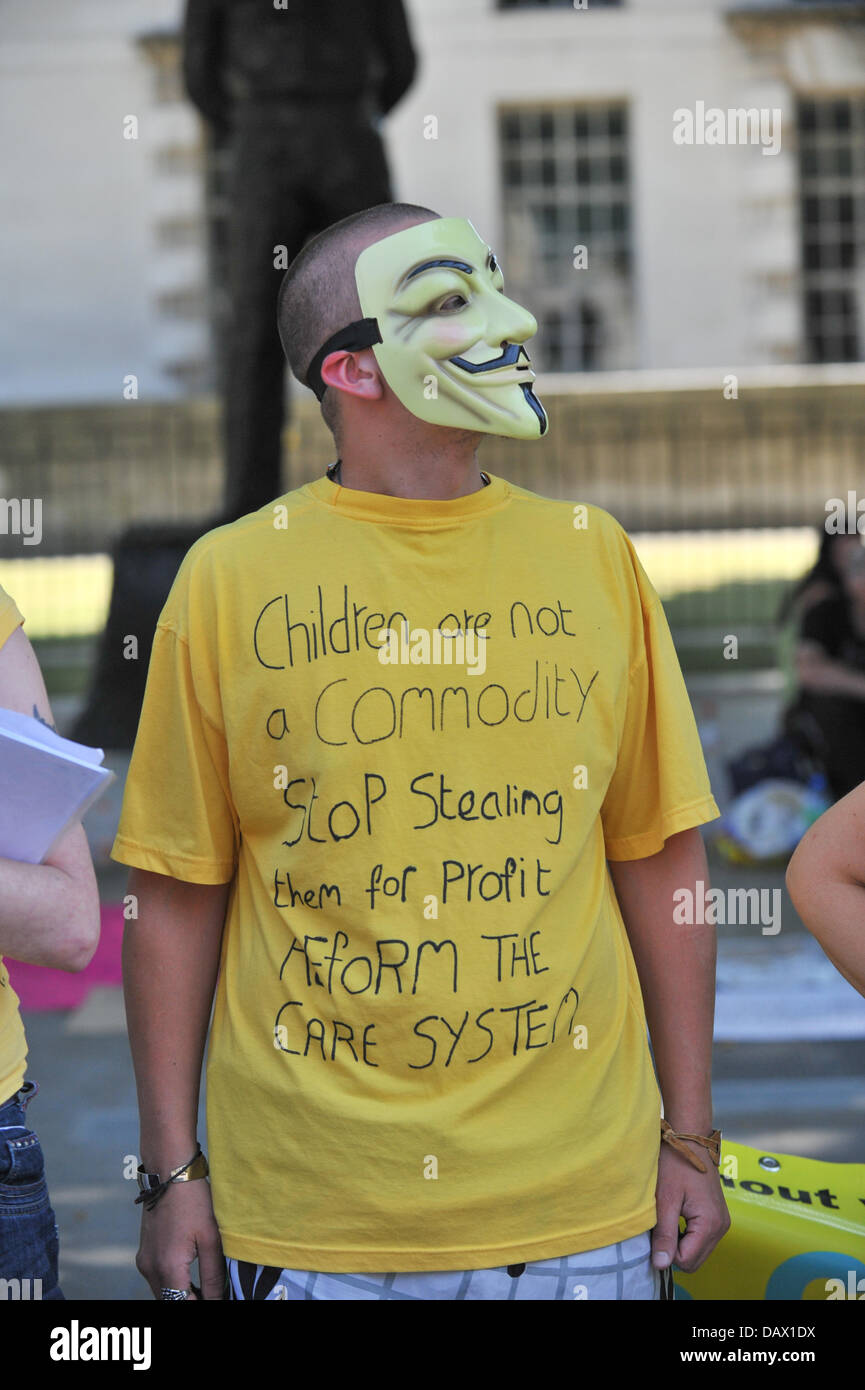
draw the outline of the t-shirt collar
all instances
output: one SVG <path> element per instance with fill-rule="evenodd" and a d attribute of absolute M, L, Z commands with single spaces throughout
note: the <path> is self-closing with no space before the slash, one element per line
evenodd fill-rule
<path fill-rule="evenodd" d="M 332 507 L 338 514 L 370 521 L 379 521 L 430 529 L 439 524 L 471 519 L 499 509 L 508 501 L 509 491 L 505 480 L 489 473 L 490 483 L 469 494 L 451 499 L 416 499 L 363 491 L 342 486 L 325 475 L 305 485 L 304 491 L 318 502 Z"/>

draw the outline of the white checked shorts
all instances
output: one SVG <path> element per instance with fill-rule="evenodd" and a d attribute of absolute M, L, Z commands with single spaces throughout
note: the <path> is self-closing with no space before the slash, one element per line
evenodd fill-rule
<path fill-rule="evenodd" d="M 403 1300 L 544 1300 L 656 1300 L 670 1295 L 661 1289 L 662 1279 L 650 1262 L 650 1232 L 646 1232 L 629 1239 L 592 1251 L 522 1264 L 480 1270 L 408 1273 L 327 1273 L 270 1267 L 232 1259 L 226 1260 L 230 1300 L 286 1301 Z"/>

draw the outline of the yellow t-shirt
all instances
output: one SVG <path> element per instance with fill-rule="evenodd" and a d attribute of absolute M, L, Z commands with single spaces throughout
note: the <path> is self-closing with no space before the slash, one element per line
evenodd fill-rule
<path fill-rule="evenodd" d="M 457 500 L 424 501 L 346 490 L 325 477 L 196 542 L 183 564 L 159 622 L 114 855 L 123 862 L 197 883 L 232 882 L 208 1061 L 208 1136 L 215 1212 L 227 1256 L 282 1267 L 363 1273 L 473 1268 L 573 1254 L 635 1235 L 654 1225 L 660 1111 L 638 978 L 605 860 L 650 856 L 668 836 L 717 816 L 688 699 L 662 609 L 622 528 L 603 511 L 545 499 L 501 480 Z"/>
<path fill-rule="evenodd" d="M 20 1087 L 25 1076 L 27 1049 L 25 1034 L 19 1008 L 19 1000 L 12 987 L 4 961 L 0 956 L 0 1104 L 4 1104 Z M 0 587 L 0 649 L 24 620 L 12 598 Z"/>

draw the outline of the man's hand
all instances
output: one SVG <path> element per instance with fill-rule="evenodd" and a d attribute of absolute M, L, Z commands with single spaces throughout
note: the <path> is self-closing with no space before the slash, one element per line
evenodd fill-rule
<path fill-rule="evenodd" d="M 668 1144 L 661 1143 L 656 1191 L 657 1222 L 652 1239 L 652 1263 L 655 1268 L 668 1268 L 674 1263 L 685 1272 L 692 1272 L 702 1264 L 730 1227 L 730 1218 L 717 1170 L 707 1150 L 698 1145 L 684 1141 L 706 1166 L 707 1172 L 702 1174 Z M 686 1232 L 680 1236 L 679 1222 L 680 1215 L 686 1219 Z"/>
<path fill-rule="evenodd" d="M 156 1299 L 160 1299 L 162 1288 L 191 1290 L 191 1265 L 198 1258 L 202 1300 L 219 1300 L 223 1298 L 225 1278 L 221 1242 L 213 1211 L 209 1183 L 202 1178 L 185 1183 L 171 1184 L 151 1212 L 143 1209 L 140 1244 L 135 1266 L 148 1283 Z M 196 1300 L 196 1294 L 189 1292 L 190 1301 Z"/>

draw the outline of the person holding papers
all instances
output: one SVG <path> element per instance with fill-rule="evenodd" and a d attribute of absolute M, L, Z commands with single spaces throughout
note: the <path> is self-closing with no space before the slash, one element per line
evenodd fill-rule
<path fill-rule="evenodd" d="M 44 1161 L 38 1138 L 28 1126 L 26 1109 L 39 1087 L 25 1078 L 27 1045 L 17 1000 L 2 958 L 8 956 L 20 961 L 77 972 L 83 970 L 92 958 L 99 940 L 99 905 L 97 885 L 86 837 L 78 820 L 57 841 L 41 863 L 26 863 L 0 855 L 0 1280 L 9 1298 L 25 1279 L 30 1298 L 63 1299 L 58 1282 L 58 1236 L 45 1178 Z M 24 620 L 11 598 L 0 587 L 0 709 L 20 712 L 52 728 L 53 723 L 45 686 L 36 657 L 21 626 Z"/>

